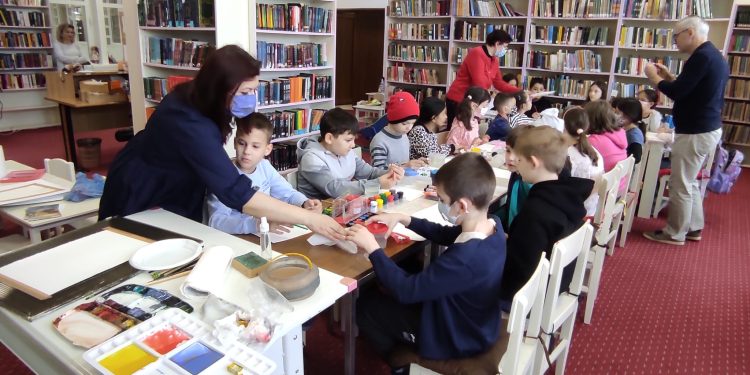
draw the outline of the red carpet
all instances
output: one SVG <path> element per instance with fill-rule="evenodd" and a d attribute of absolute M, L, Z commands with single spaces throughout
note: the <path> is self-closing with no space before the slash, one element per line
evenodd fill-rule
<path fill-rule="evenodd" d="M 618 248 L 613 256 L 607 257 L 599 296 L 591 325 L 583 325 L 581 308 L 567 367 L 568 374 L 613 374 L 617 373 L 646 374 L 750 374 L 750 319 L 750 273 L 748 269 L 748 255 L 750 239 L 750 202 L 746 199 L 750 192 L 750 170 L 746 169 L 730 195 L 710 194 L 706 201 L 706 226 L 701 243 L 690 242 L 682 247 L 657 244 L 643 239 L 641 231 L 661 228 L 664 220 L 636 220 L 626 248 Z M 305 350 L 305 371 L 310 374 L 343 374 L 342 338 L 329 335 L 326 326 L 326 317 L 320 316 L 308 332 Z M 388 374 L 388 370 L 365 344 L 358 344 L 357 374 Z M 0 345 L 0 374 L 31 374 L 20 361 Z"/>

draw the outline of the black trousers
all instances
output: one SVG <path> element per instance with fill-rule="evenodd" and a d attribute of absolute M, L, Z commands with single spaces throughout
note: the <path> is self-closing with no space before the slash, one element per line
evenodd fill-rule
<path fill-rule="evenodd" d="M 373 288 L 360 295 L 357 304 L 357 323 L 360 331 L 371 344 L 382 358 L 387 362 L 389 354 L 399 344 L 416 345 L 421 315 L 421 304 L 404 305 L 399 303 L 392 297 L 384 294 L 377 288 Z"/>
<path fill-rule="evenodd" d="M 453 119 L 456 117 L 459 104 L 459 103 L 446 99 L 447 121 L 447 129 L 450 130 L 452 125 Z"/>

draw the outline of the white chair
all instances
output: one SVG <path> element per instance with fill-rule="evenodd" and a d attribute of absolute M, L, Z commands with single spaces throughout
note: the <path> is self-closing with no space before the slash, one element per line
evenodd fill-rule
<path fill-rule="evenodd" d="M 52 175 L 63 179 L 67 181 L 75 182 L 75 168 L 73 163 L 59 158 L 51 159 L 45 158 L 44 161 L 45 169 L 46 173 L 48 173 Z"/>
<path fill-rule="evenodd" d="M 643 181 L 644 163 L 639 163 L 634 165 L 633 170 L 633 175 L 630 182 L 628 191 L 626 195 L 625 202 L 624 215 L 620 231 L 620 236 L 619 247 L 625 247 L 627 236 L 632 229 L 632 225 L 636 214 L 636 205 L 639 200 Z"/>
<path fill-rule="evenodd" d="M 507 330 L 509 337 L 508 347 L 499 364 L 499 372 L 504 375 L 527 374 L 532 370 L 537 350 L 541 343 L 540 332 L 541 316 L 545 298 L 545 291 L 549 275 L 549 262 L 546 258 L 546 253 L 542 253 L 538 267 L 527 283 L 514 295 L 509 318 Z"/>
<path fill-rule="evenodd" d="M 583 291 L 587 293 L 584 323 L 589 324 L 593 310 L 594 303 L 597 295 L 607 249 L 609 246 L 613 246 L 616 238 L 617 230 L 614 220 L 620 183 L 623 172 L 621 165 L 616 165 L 613 169 L 601 176 L 598 185 L 599 201 L 593 223 L 595 230 L 593 245 L 589 244 L 588 263 L 589 272 L 587 281 L 583 287 Z"/>
<path fill-rule="evenodd" d="M 669 197 L 665 195 L 665 191 L 669 188 L 668 184 L 671 174 L 671 169 L 660 169 L 659 174 L 658 187 L 657 194 L 652 215 L 653 218 L 657 218 L 662 209 L 668 204 Z M 711 171 L 715 155 L 716 149 L 714 149 L 707 156 L 705 163 L 699 171 L 696 177 L 700 185 L 701 197 L 705 198 L 707 185 L 711 175 Z"/>
<path fill-rule="evenodd" d="M 298 172 L 298 168 L 297 170 L 296 168 L 291 171 L 287 173 L 285 177 L 286 177 L 287 181 L 291 184 L 294 189 L 296 190 L 298 186 L 297 178 Z"/>
<path fill-rule="evenodd" d="M 616 166 L 621 168 L 620 183 L 627 187 L 624 189 L 618 189 L 615 209 L 612 221 L 613 227 L 610 234 L 612 235 L 607 244 L 607 254 L 611 256 L 614 254 L 614 249 L 616 245 L 617 232 L 626 213 L 628 205 L 628 197 L 629 189 L 634 172 L 635 164 L 634 156 L 631 156 L 617 163 Z"/>
<path fill-rule="evenodd" d="M 537 268 L 528 281 L 514 296 L 506 330 L 509 337 L 507 347 L 498 365 L 498 372 L 505 375 L 528 374 L 533 368 L 537 351 L 541 344 L 540 327 L 542 311 L 544 304 L 546 287 L 549 274 L 549 263 L 546 258 L 546 253 L 542 253 Z M 410 374 L 432 375 L 438 373 L 414 363 L 410 367 Z"/>
<path fill-rule="evenodd" d="M 542 345 L 538 346 L 535 358 L 534 374 L 544 374 L 552 363 L 556 363 L 556 375 L 564 374 L 567 357 L 572 339 L 573 330 L 578 306 L 578 296 L 581 291 L 593 229 L 587 221 L 577 230 L 567 237 L 559 241 L 553 246 L 550 270 L 550 277 L 546 293 L 541 322 L 541 331 Z M 574 275 L 567 291 L 561 291 L 563 269 L 568 265 L 575 262 L 575 268 Z M 559 329 L 559 336 L 552 345 L 552 338 Z"/>

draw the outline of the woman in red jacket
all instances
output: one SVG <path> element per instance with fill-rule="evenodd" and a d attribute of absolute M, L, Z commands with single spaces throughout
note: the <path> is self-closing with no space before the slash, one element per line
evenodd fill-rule
<path fill-rule="evenodd" d="M 499 58 L 504 56 L 512 39 L 508 33 L 499 28 L 487 34 L 485 45 L 470 49 L 462 63 L 455 79 L 451 85 L 446 96 L 446 103 L 449 127 L 455 117 L 458 105 L 464 98 L 466 90 L 470 87 L 477 86 L 489 90 L 492 85 L 497 91 L 513 94 L 521 90 L 517 87 L 506 83 L 502 78 L 502 73 L 499 68 Z"/>

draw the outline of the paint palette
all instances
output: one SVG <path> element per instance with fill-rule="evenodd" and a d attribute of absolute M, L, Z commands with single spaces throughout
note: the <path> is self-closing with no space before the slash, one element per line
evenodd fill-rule
<path fill-rule="evenodd" d="M 212 328 L 205 323 L 181 310 L 171 308 L 87 351 L 83 356 L 85 360 L 103 374 L 125 375 L 134 374 L 159 374 L 192 375 L 233 374 L 264 375 L 273 373 L 277 365 L 264 356 L 242 344 L 235 342 L 224 345 L 211 335 Z"/>

